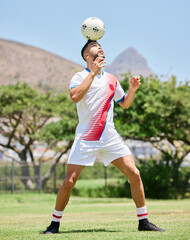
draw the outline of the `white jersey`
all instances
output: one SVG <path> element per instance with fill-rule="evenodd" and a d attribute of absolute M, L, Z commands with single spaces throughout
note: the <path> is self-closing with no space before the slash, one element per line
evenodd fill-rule
<path fill-rule="evenodd" d="M 102 75 L 97 75 L 94 79 L 88 91 L 85 95 L 77 104 L 77 111 L 79 119 L 78 125 L 76 129 L 76 138 L 79 138 L 83 140 L 90 141 L 104 140 L 109 139 L 118 133 L 115 129 L 113 121 L 113 109 L 114 105 L 113 98 L 117 103 L 123 100 L 125 94 L 119 82 L 115 76 L 106 72 L 102 72 Z M 86 68 L 86 69 L 82 71 L 75 74 L 72 79 L 70 83 L 70 89 L 71 89 L 81 84 L 81 83 L 89 74 L 90 70 Z"/>

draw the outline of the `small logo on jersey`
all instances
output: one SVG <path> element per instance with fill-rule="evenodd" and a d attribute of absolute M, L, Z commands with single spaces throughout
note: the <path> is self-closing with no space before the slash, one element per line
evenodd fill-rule
<path fill-rule="evenodd" d="M 113 91 L 114 91 L 114 86 L 111 84 L 109 84 L 110 89 Z"/>

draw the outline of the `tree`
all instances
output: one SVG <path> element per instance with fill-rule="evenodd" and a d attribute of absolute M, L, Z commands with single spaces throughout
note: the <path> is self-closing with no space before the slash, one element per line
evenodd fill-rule
<path fill-rule="evenodd" d="M 39 136 L 43 128 L 46 128 L 46 135 L 48 132 L 46 126 L 49 120 L 50 122 L 49 127 L 52 127 L 51 122 L 51 117 L 58 117 L 63 119 L 59 122 L 59 126 L 53 140 L 47 139 L 47 147 L 55 147 L 58 140 L 56 138 L 59 134 L 63 135 L 58 139 L 64 139 L 69 131 L 67 125 L 72 117 L 73 110 L 69 105 L 67 93 L 54 96 L 50 92 L 42 93 L 33 89 L 26 84 L 21 84 L 19 83 L 15 85 L 1 86 L 0 89 L 0 133 L 7 138 L 7 142 L 5 143 L 0 142 L 0 146 L 6 149 L 10 149 L 18 154 L 21 160 L 25 161 L 27 165 L 27 157 L 29 156 L 35 167 L 38 163 L 39 159 L 34 159 L 34 146 L 37 140 L 41 140 L 46 141 L 45 139 Z M 25 167 L 25 169 L 21 163 L 22 181 L 27 189 L 33 188 L 32 180 L 31 180 L 29 172 L 29 167 Z M 61 150 L 60 156 L 56 156 L 58 160 L 63 153 L 67 151 L 70 147 L 72 140 L 70 135 L 70 140 L 65 148 Z M 58 123 L 54 123 L 55 127 L 57 127 Z M 67 112 L 68 116 L 65 116 Z M 64 131 L 67 131 L 66 135 Z"/>
<path fill-rule="evenodd" d="M 173 75 L 168 82 L 162 82 L 157 78 L 152 77 L 146 78 L 141 77 L 142 81 L 142 85 L 136 94 L 135 100 L 131 107 L 127 110 L 124 110 L 116 106 L 115 111 L 115 125 L 121 135 L 126 139 L 132 139 L 146 141 L 150 142 L 164 154 L 164 160 L 167 166 L 171 166 L 172 171 L 173 185 L 177 187 L 180 183 L 179 175 L 180 173 L 180 167 L 185 157 L 190 151 L 190 86 L 188 82 L 177 85 L 176 83 L 176 79 Z M 124 80 L 121 83 L 122 87 L 127 91 L 129 87 L 129 80 L 130 76 L 126 75 Z"/>
<path fill-rule="evenodd" d="M 63 154 L 65 154 L 71 147 L 73 143 L 75 135 L 75 131 L 78 120 L 75 104 L 69 99 L 67 100 L 69 101 L 65 101 L 60 108 L 60 113 L 59 111 L 60 116 L 64 116 L 62 119 L 56 122 L 52 122 L 48 124 L 44 127 L 42 129 L 39 133 L 37 139 L 40 141 L 44 141 L 48 143 L 48 146 L 50 146 L 54 148 L 58 154 L 54 161 L 49 170 L 45 175 L 42 181 L 42 187 L 44 187 L 50 177 L 56 166 Z M 67 141 L 67 147 L 63 149 L 62 145 L 59 147 L 57 143 L 63 140 Z"/>

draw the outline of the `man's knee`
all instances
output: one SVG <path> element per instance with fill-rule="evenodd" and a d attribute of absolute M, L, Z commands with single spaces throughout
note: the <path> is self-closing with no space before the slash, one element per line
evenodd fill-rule
<path fill-rule="evenodd" d="M 76 179 L 73 177 L 66 177 L 63 182 L 62 187 L 66 190 L 72 190 L 72 189 L 74 186 L 76 182 Z"/>
<path fill-rule="evenodd" d="M 130 180 L 131 183 L 139 183 L 141 180 L 140 171 L 135 167 L 136 168 L 131 169 L 130 176 L 129 180 Z"/>

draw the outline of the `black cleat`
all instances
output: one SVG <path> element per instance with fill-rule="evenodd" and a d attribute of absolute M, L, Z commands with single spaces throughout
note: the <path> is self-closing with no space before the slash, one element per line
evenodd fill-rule
<path fill-rule="evenodd" d="M 46 234 L 54 234 L 59 232 L 59 228 L 60 224 L 59 222 L 54 222 L 52 221 L 51 223 L 43 233 Z"/>
<path fill-rule="evenodd" d="M 148 221 L 148 219 L 142 219 L 144 220 L 140 220 L 139 223 L 138 230 L 141 231 L 157 231 L 162 232 L 165 230 L 163 229 L 162 229 L 153 224 Z"/>

